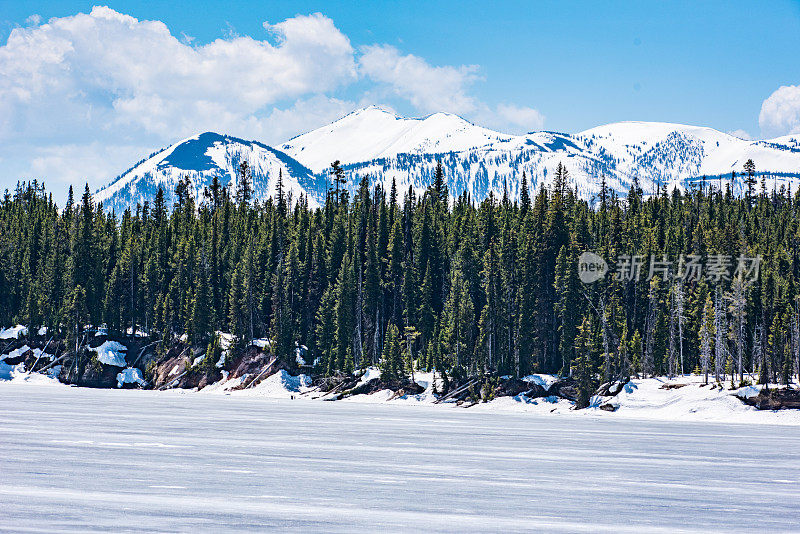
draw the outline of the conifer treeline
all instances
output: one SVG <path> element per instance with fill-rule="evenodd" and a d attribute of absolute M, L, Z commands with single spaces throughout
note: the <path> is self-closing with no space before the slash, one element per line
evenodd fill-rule
<path fill-rule="evenodd" d="M 621 374 L 668 374 L 699 369 L 722 377 L 755 373 L 763 380 L 786 380 L 798 368 L 798 241 L 800 237 L 800 196 L 764 189 L 740 197 L 704 186 L 687 193 L 662 191 L 646 198 L 635 184 L 623 202 L 604 187 L 592 206 L 567 187 L 566 170 L 559 165 L 553 187 L 530 196 L 524 175 L 520 201 L 490 196 L 477 205 L 464 193 L 451 203 L 440 166 L 434 184 L 422 194 L 369 188 L 365 179 L 352 197 L 343 189 L 332 189 L 323 208 L 311 210 L 304 198 L 287 199 L 279 183 L 274 200 L 253 201 L 246 166 L 236 192 L 214 181 L 201 200 L 192 198 L 188 181 L 179 182 L 170 207 L 160 189 L 154 201 L 115 217 L 93 201 L 88 187 L 77 204 L 71 197 L 60 211 L 42 185 L 26 182 L 2 200 L 0 216 L 0 325 L 23 323 L 34 333 L 41 325 L 68 338 L 86 324 L 105 324 L 112 334 L 142 330 L 167 344 L 185 333 L 192 344 L 205 347 L 218 329 L 234 333 L 241 349 L 253 338 L 270 337 L 274 353 L 293 366 L 295 344 L 306 345 L 320 372 L 334 374 L 376 363 L 390 376 L 407 374 L 412 360 L 418 369 L 437 369 L 452 377 L 484 372 L 522 376 L 532 372 L 572 373 L 580 380 L 605 380 Z M 637 280 L 606 278 L 589 286 L 578 279 L 578 256 L 588 249 L 610 260 L 624 254 L 710 257 L 715 254 L 763 256 L 760 277 L 751 286 L 727 279 L 686 281 L 666 276 Z"/>

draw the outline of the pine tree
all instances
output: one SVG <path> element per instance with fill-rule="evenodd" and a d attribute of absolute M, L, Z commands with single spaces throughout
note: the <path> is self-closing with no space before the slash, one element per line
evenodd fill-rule
<path fill-rule="evenodd" d="M 352 270 L 352 259 L 346 256 L 342 264 L 336 283 L 335 306 L 335 346 L 336 364 L 334 369 L 346 371 L 346 367 L 353 358 L 352 344 L 354 325 L 354 292 Z"/>
<path fill-rule="evenodd" d="M 238 181 L 236 195 L 236 200 L 239 205 L 248 205 L 253 195 L 252 177 L 249 165 L 247 161 L 243 161 L 239 164 L 238 173 Z"/>
<path fill-rule="evenodd" d="M 594 390 L 594 381 L 590 353 L 592 344 L 591 341 L 591 324 L 588 317 L 584 316 L 582 321 L 577 330 L 577 335 L 575 339 L 575 355 L 573 376 L 575 377 L 577 384 L 577 396 L 575 407 L 579 409 L 588 407 L 590 403 L 590 399 Z"/>
<path fill-rule="evenodd" d="M 733 321 L 733 328 L 731 332 L 736 348 L 736 371 L 739 377 L 739 382 L 743 382 L 744 376 L 745 329 L 746 327 L 746 306 L 745 283 L 741 276 L 733 280 L 731 285 L 730 304 L 730 310 Z"/>
<path fill-rule="evenodd" d="M 434 178 L 434 192 L 438 201 L 446 204 L 448 200 L 448 193 L 447 186 L 444 179 L 444 173 L 441 160 L 437 160 Z"/>
<path fill-rule="evenodd" d="M 636 330 L 631 339 L 630 346 L 630 350 L 632 365 L 632 373 L 637 376 L 642 370 L 642 363 L 643 349 L 642 338 L 639 330 Z"/>
<path fill-rule="evenodd" d="M 757 182 L 755 178 L 756 170 L 755 164 L 752 159 L 748 159 L 744 165 L 745 183 L 747 187 L 746 192 L 746 199 L 748 207 L 750 206 L 754 197 L 754 189 Z"/>
<path fill-rule="evenodd" d="M 432 304 L 433 291 L 431 283 L 432 276 L 430 270 L 430 266 L 427 267 L 420 292 L 420 303 L 417 315 L 419 328 L 423 346 L 423 358 L 425 358 L 423 367 L 426 371 L 430 369 L 431 364 L 427 360 L 427 351 L 428 345 L 433 338 L 433 332 L 435 321 L 434 312 Z"/>
<path fill-rule="evenodd" d="M 335 319 L 336 301 L 336 292 L 334 286 L 329 286 L 327 290 L 323 294 L 318 312 L 316 318 L 316 346 L 326 370 L 326 374 L 331 375 L 337 370 L 336 363 L 336 323 Z"/>
<path fill-rule="evenodd" d="M 654 376 L 656 367 L 655 359 L 656 349 L 656 340 L 658 327 L 660 298 L 659 294 L 660 288 L 660 278 L 657 276 L 650 281 L 648 295 L 648 308 L 646 322 L 645 339 L 645 343 L 642 364 L 642 373 L 644 377 L 650 376 Z"/>
<path fill-rule="evenodd" d="M 404 351 L 406 355 L 405 374 L 406 372 L 411 375 L 412 381 L 414 378 L 414 373 L 415 363 L 413 351 L 413 347 L 414 343 L 420 334 L 414 326 L 406 326 L 403 331 L 403 341 Z"/>
<path fill-rule="evenodd" d="M 344 186 L 346 183 L 346 176 L 344 171 L 339 160 L 335 160 L 331 165 L 330 175 L 333 182 L 334 182 L 336 198 L 337 202 L 341 200 L 340 193 L 340 186 Z"/>
<path fill-rule="evenodd" d="M 700 359 L 704 376 L 704 384 L 708 383 L 709 366 L 712 355 L 712 348 L 715 337 L 715 324 L 713 303 L 710 295 L 707 295 L 703 310 L 703 315 L 699 333 L 700 351 Z"/>
<path fill-rule="evenodd" d="M 211 327 L 210 291 L 209 290 L 207 276 L 202 272 L 198 272 L 196 286 L 192 302 L 192 306 L 190 326 L 190 334 L 189 338 L 192 343 L 196 345 L 201 343 L 208 337 Z"/>
<path fill-rule="evenodd" d="M 291 254 L 282 258 L 273 278 L 272 288 L 272 324 L 271 332 L 273 353 L 280 359 L 290 365 L 294 365 L 294 358 L 291 357 L 294 351 L 293 337 L 294 317 L 293 301 L 295 297 L 294 290 L 294 268 L 293 264 L 296 260 L 296 249 L 293 244 Z"/>
<path fill-rule="evenodd" d="M 520 217 L 523 218 L 531 208 L 531 201 L 528 189 L 528 183 L 526 173 L 523 171 L 520 187 Z"/>
<path fill-rule="evenodd" d="M 466 364 L 470 349 L 474 342 L 474 308 L 467 284 L 460 269 L 454 269 L 451 279 L 449 295 L 445 305 L 440 336 L 448 358 L 449 367 L 460 368 Z"/>
<path fill-rule="evenodd" d="M 761 383 L 767 384 L 775 381 L 773 377 L 777 374 L 775 371 L 775 367 L 780 364 L 784 345 L 783 340 L 783 326 L 781 320 L 780 314 L 775 313 L 773 319 L 771 327 L 768 335 L 767 350 L 769 357 L 769 365 L 764 365 L 762 371 L 767 379 Z"/>
<path fill-rule="evenodd" d="M 236 339 L 237 343 L 237 348 L 243 348 L 247 334 L 246 305 L 246 299 L 244 287 L 244 277 L 243 266 L 239 265 L 233 272 L 228 299 L 228 322 L 230 331 Z"/>
<path fill-rule="evenodd" d="M 559 350 L 562 362 L 561 374 L 565 375 L 569 374 L 573 357 L 574 345 L 573 341 L 576 335 L 577 321 L 577 301 L 578 297 L 577 280 L 577 260 L 570 252 L 567 246 L 562 246 L 556 261 L 555 278 L 555 285 L 557 298 L 556 313 L 558 318 L 560 343 Z"/>
<path fill-rule="evenodd" d="M 715 353 L 714 357 L 715 365 L 715 380 L 718 382 L 722 381 L 720 375 L 724 375 L 725 365 L 728 355 L 726 339 L 728 331 L 727 318 L 723 305 L 722 298 L 717 291 L 715 301 L 715 307 L 714 311 Z"/>
<path fill-rule="evenodd" d="M 220 338 L 218 334 L 214 334 L 211 339 L 207 347 L 204 358 L 201 363 L 201 369 L 206 373 L 210 373 L 214 371 L 216 367 L 216 363 L 220 360 L 222 353 Z"/>
<path fill-rule="evenodd" d="M 479 356 L 476 362 L 480 372 L 496 370 L 497 361 L 498 329 L 498 318 L 500 303 L 498 272 L 498 264 L 494 241 L 491 241 L 489 247 L 484 256 L 484 268 L 481 274 L 483 291 L 485 299 L 485 304 L 480 314 L 478 325 L 478 344 L 477 348 Z"/>
<path fill-rule="evenodd" d="M 399 334 L 397 327 L 393 323 L 389 323 L 386 331 L 380 363 L 381 377 L 385 380 L 390 381 L 405 377 L 404 367 L 402 361 Z"/>

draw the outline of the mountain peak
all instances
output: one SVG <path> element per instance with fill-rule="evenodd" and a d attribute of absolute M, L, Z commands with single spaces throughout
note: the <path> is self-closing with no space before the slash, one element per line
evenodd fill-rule
<path fill-rule="evenodd" d="M 355 110 L 343 116 L 336 120 L 328 126 L 342 122 L 362 121 L 381 120 L 397 120 L 401 118 L 391 109 L 377 105 L 370 105 Z"/>
<path fill-rule="evenodd" d="M 324 198 L 327 184 L 324 178 L 318 178 L 306 167 L 284 153 L 257 141 L 250 141 L 214 132 L 208 131 L 187 138 L 157 152 L 138 163 L 95 194 L 96 200 L 104 202 L 104 207 L 120 212 L 127 208 L 154 198 L 158 188 L 162 188 L 169 198 L 179 180 L 188 178 L 194 199 L 201 198 L 204 190 L 216 176 L 223 186 L 231 185 L 235 188 L 238 183 L 240 163 L 247 162 L 251 171 L 252 187 L 257 198 L 265 199 L 275 194 L 278 178 L 282 176 L 284 192 L 293 194 L 294 199 L 305 193 L 310 206 L 317 207 Z"/>
<path fill-rule="evenodd" d="M 379 105 L 372 104 L 356 110 L 351 113 L 357 115 L 361 114 L 377 112 L 397 116 L 395 112 L 389 108 Z"/>
<path fill-rule="evenodd" d="M 678 133 L 690 136 L 702 141 L 710 141 L 715 142 L 722 141 L 727 142 L 741 139 L 709 127 L 697 126 L 675 123 L 643 121 L 622 121 L 598 126 L 575 135 L 590 138 L 607 138 L 612 139 L 616 142 L 634 143 L 651 142 L 656 142 L 663 139 L 672 134 Z"/>
<path fill-rule="evenodd" d="M 339 160 L 345 163 L 369 161 L 378 159 L 395 157 L 399 154 L 443 153 L 458 152 L 487 145 L 497 141 L 508 140 L 511 136 L 477 126 L 457 115 L 443 112 L 436 113 L 420 118 L 404 118 L 380 106 L 369 106 L 353 112 L 328 125 L 298 136 L 281 146 L 282 150 L 316 172 L 320 172 L 330 166 L 331 161 Z"/>

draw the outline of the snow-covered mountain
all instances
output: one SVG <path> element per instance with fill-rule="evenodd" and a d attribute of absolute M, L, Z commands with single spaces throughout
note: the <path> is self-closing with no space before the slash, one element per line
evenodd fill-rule
<path fill-rule="evenodd" d="M 285 189 L 296 198 L 304 192 L 313 207 L 323 202 L 330 181 L 328 173 L 331 162 L 340 159 L 348 176 L 347 188 L 353 192 L 364 175 L 372 184 L 381 183 L 388 189 L 394 179 L 401 193 L 412 187 L 419 193 L 432 183 L 437 161 L 442 162 L 450 193 L 455 197 L 466 191 L 478 202 L 490 194 L 501 195 L 505 189 L 513 199 L 518 197 L 521 177 L 526 172 L 532 191 L 551 183 L 557 163 L 564 163 L 570 174 L 570 183 L 584 198 L 591 199 L 598 193 L 602 177 L 621 196 L 625 196 L 635 178 L 647 194 L 656 190 L 657 184 L 685 188 L 705 176 L 715 184 L 727 184 L 733 171 L 741 173 L 745 160 L 754 159 L 758 172 L 766 175 L 768 187 L 787 185 L 794 190 L 800 185 L 800 134 L 761 141 L 744 140 L 710 128 L 651 122 L 623 122 L 600 126 L 575 134 L 535 132 L 524 135 L 508 135 L 477 126 L 454 114 L 438 113 L 422 118 L 402 118 L 387 110 L 372 106 L 354 112 L 328 125 L 296 137 L 275 149 L 259 143 L 207 132 L 163 149 L 130 169 L 97 193 L 97 198 L 116 211 L 153 197 L 159 185 L 170 194 L 181 176 L 189 176 L 198 196 L 214 175 L 219 175 L 223 183 L 235 182 L 239 162 L 246 159 L 252 168 L 256 197 L 264 199 L 274 194 L 279 169 L 283 171 Z M 732 185 L 736 193 L 743 191 L 740 178 Z"/>
<path fill-rule="evenodd" d="M 154 198 L 160 185 L 169 198 L 179 180 L 185 176 L 191 181 L 195 198 L 201 198 L 204 188 L 211 183 L 214 176 L 218 176 L 222 185 L 232 184 L 235 188 L 238 182 L 238 169 L 241 161 L 247 161 L 251 171 L 255 198 L 265 199 L 275 194 L 279 173 L 282 173 L 284 191 L 297 199 L 300 194 L 306 194 L 310 205 L 314 207 L 324 202 L 326 182 L 313 174 L 309 169 L 279 150 L 255 141 L 248 141 L 211 132 L 206 132 L 179 142 L 155 153 L 135 165 L 97 192 L 95 199 L 103 202 L 106 209 L 113 209 L 119 213 L 124 209 Z"/>
<path fill-rule="evenodd" d="M 437 161 L 442 161 L 451 194 L 456 195 L 466 191 L 478 201 L 492 192 L 499 196 L 506 187 L 512 199 L 518 196 L 521 173 L 526 173 L 534 189 L 550 183 L 556 166 L 560 161 L 569 169 L 571 185 L 585 198 L 590 198 L 599 191 L 601 179 L 604 175 L 608 185 L 624 197 L 636 177 L 646 192 L 654 191 L 658 184 L 684 187 L 704 176 L 725 183 L 733 170 L 740 174 L 745 160 L 753 158 L 759 171 L 769 173 L 768 185 L 787 183 L 795 189 L 800 183 L 800 136 L 788 136 L 766 141 L 748 141 L 708 128 L 665 123 L 639 122 L 621 122 L 598 127 L 576 134 L 537 132 L 521 135 L 503 134 L 474 125 L 457 116 L 439 113 L 420 119 L 401 118 L 386 110 L 370 107 L 352 113 L 331 124 L 296 137 L 280 148 L 317 172 L 322 172 L 336 158 L 345 165 L 351 188 L 355 188 L 362 176 L 368 176 L 372 183 L 379 182 L 388 187 L 395 179 L 401 192 L 413 186 L 419 192 L 431 183 Z M 742 190 L 738 179 L 733 189 Z"/>
<path fill-rule="evenodd" d="M 770 186 L 788 183 L 795 187 L 800 183 L 800 135 L 762 141 L 745 140 L 710 128 L 664 123 L 640 122 L 622 122 L 589 129 L 576 135 L 585 145 L 587 149 L 609 163 L 619 175 L 631 177 L 637 176 L 643 184 L 651 185 L 659 183 L 685 186 L 702 177 L 729 179 L 732 172 L 741 173 L 745 162 L 751 158 L 756 164 L 758 172 L 768 174 Z M 739 192 L 742 182 L 738 179 L 733 187 Z"/>
<path fill-rule="evenodd" d="M 296 137 L 279 148 L 316 172 L 324 171 L 336 159 L 346 163 L 365 162 L 380 158 L 391 158 L 401 154 L 423 154 L 461 152 L 496 142 L 507 142 L 515 137 L 477 126 L 456 115 L 445 113 L 436 113 L 423 118 L 404 118 L 377 106 L 371 106 L 351 113 L 328 125 Z"/>

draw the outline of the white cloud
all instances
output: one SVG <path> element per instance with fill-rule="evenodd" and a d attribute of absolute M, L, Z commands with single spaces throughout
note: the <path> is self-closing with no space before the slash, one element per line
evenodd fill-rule
<path fill-rule="evenodd" d="M 371 80 L 384 85 L 391 93 L 408 101 L 421 112 L 428 113 L 443 111 L 459 114 L 471 119 L 484 126 L 492 127 L 510 133 L 520 133 L 541 129 L 544 123 L 544 116 L 534 108 L 500 103 L 494 109 L 470 95 L 469 89 L 474 82 L 480 80 L 478 65 L 446 66 L 433 66 L 422 58 L 411 54 L 404 55 L 395 47 L 388 45 L 372 45 L 361 48 L 362 55 L 359 59 L 359 72 Z"/>
<path fill-rule="evenodd" d="M 727 132 L 728 134 L 743 140 L 747 140 L 748 141 L 753 139 L 751 135 L 746 131 L 742 129 L 737 129 L 735 130 L 729 131 Z"/>
<path fill-rule="evenodd" d="M 297 16 L 275 24 L 263 23 L 270 36 L 264 40 L 234 35 L 198 46 L 185 35 L 173 36 L 161 21 L 142 21 L 105 7 L 94 7 L 90 13 L 51 19 L 43 24 L 33 16 L 27 22 L 34 26 L 14 28 L 0 51 L 0 158 L 4 159 L 3 180 L 10 185 L 20 178 L 44 177 L 52 184 L 89 181 L 95 187 L 156 148 L 201 131 L 212 130 L 275 144 L 308 128 L 319 126 L 351 110 L 354 104 L 325 95 L 357 80 L 354 51 L 347 37 L 336 28 L 332 20 L 320 14 Z"/>
<path fill-rule="evenodd" d="M 782 86 L 771 94 L 762 104 L 759 119 L 759 124 L 764 135 L 769 136 L 777 136 L 789 134 L 800 133 L 800 84 L 791 86 Z"/>
<path fill-rule="evenodd" d="M 395 94 L 409 101 L 421 112 L 434 112 L 443 111 L 461 114 L 467 114 L 477 109 L 478 104 L 467 92 L 469 85 L 478 79 L 478 65 L 463 65 L 459 67 L 447 66 L 431 66 L 422 58 L 411 54 L 403 55 L 395 47 L 387 45 L 370 45 L 362 48 L 362 54 L 359 61 L 360 72 L 372 80 L 388 85 Z"/>
<path fill-rule="evenodd" d="M 279 145 L 294 136 L 328 124 L 354 110 L 359 106 L 352 102 L 320 95 L 316 95 L 310 98 L 296 101 L 289 107 L 282 109 L 274 108 L 269 115 L 258 121 L 258 125 L 252 125 L 253 130 L 257 127 L 264 131 L 257 140 L 273 145 Z"/>
<path fill-rule="evenodd" d="M 353 50 L 347 37 L 336 28 L 331 20 L 319 14 L 300 16 L 275 24 L 264 24 L 274 38 L 274 43 L 243 37 L 216 40 L 202 46 L 193 46 L 184 39 L 173 36 L 162 22 L 138 20 L 105 7 L 94 7 L 90 13 L 54 19 L 41 26 L 13 29 L 6 45 L 0 48 L 0 111 L 10 119 L 0 126 L 0 140 L 9 136 L 58 136 L 58 129 L 81 127 L 111 131 L 117 128 L 133 128 L 132 134 L 153 134 L 166 137 L 187 135 L 198 130 L 234 128 L 262 114 L 266 108 L 280 101 L 330 91 L 355 80 L 356 74 Z M 56 129 L 49 119 L 57 117 Z"/>
<path fill-rule="evenodd" d="M 545 117 L 536 109 L 529 107 L 504 104 L 498 104 L 496 114 L 500 120 L 508 124 L 516 127 L 523 128 L 526 132 L 540 130 L 544 127 Z"/>
<path fill-rule="evenodd" d="M 89 183 L 92 188 L 101 184 L 119 174 L 125 168 L 120 168 L 120 162 L 126 162 L 123 166 L 132 164 L 153 151 L 153 147 L 136 145 L 108 145 L 99 140 L 86 144 L 63 144 L 44 147 L 33 151 L 28 178 L 36 178 L 47 183 L 48 188 L 57 187 L 66 191 L 71 183 L 77 193 L 82 191 L 85 183 Z"/>
<path fill-rule="evenodd" d="M 231 29 L 224 37 L 202 45 L 186 34 L 173 35 L 163 21 L 140 20 L 106 7 L 94 7 L 90 12 L 43 21 L 39 15 L 30 15 L 25 26 L 12 28 L 6 43 L 0 46 L 0 174 L 0 188 L 11 187 L 19 179 L 44 178 L 58 193 L 65 193 L 68 183 L 98 187 L 145 155 L 176 140 L 209 130 L 277 145 L 295 135 L 322 126 L 363 105 L 401 98 L 422 113 L 445 111 L 461 114 L 483 125 L 506 131 L 525 131 L 542 128 L 544 118 L 536 109 L 505 104 L 491 106 L 473 97 L 470 86 L 480 79 L 478 65 L 434 66 L 421 57 L 403 53 L 395 47 L 377 44 L 355 51 L 348 38 L 323 14 L 300 15 L 275 23 L 264 22 L 265 39 L 238 35 Z"/>

